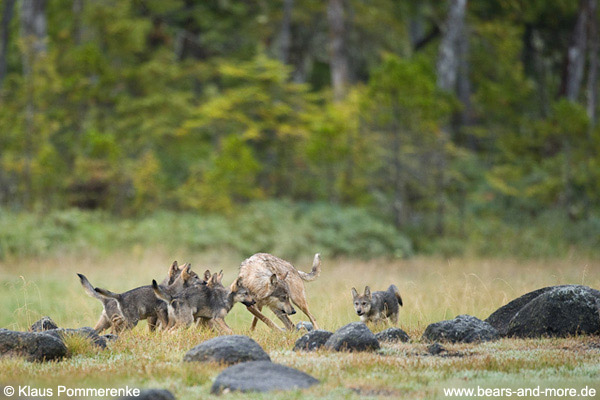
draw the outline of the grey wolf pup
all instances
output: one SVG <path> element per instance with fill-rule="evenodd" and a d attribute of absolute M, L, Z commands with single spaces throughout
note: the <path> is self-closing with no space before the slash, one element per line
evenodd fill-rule
<path fill-rule="evenodd" d="M 125 319 L 120 310 L 118 303 L 115 299 L 102 296 L 98 293 L 95 290 L 85 275 L 77 273 L 81 284 L 88 295 L 101 301 L 103 305 L 103 310 L 99 319 L 94 328 L 98 333 L 110 328 L 113 333 L 118 333 L 125 329 Z M 175 260 L 169 268 L 167 275 L 161 284 L 167 286 L 173 284 L 187 265 L 180 267 Z"/>
<path fill-rule="evenodd" d="M 123 320 L 119 327 L 120 330 L 131 329 L 141 320 L 147 319 L 149 330 L 155 331 L 158 321 L 165 328 L 168 324 L 168 313 L 166 305 L 161 301 L 157 299 L 151 286 L 147 285 L 130 290 L 120 294 L 101 288 L 95 288 L 94 291 L 106 300 L 112 299 L 116 300 L 117 305 Z M 192 271 L 190 265 L 186 264 L 173 282 L 167 286 L 163 286 L 164 290 L 171 293 L 175 293 L 182 290 L 186 287 L 193 285 L 202 285 L 202 282 L 196 273 Z M 170 282 L 171 278 L 164 280 Z"/>
<path fill-rule="evenodd" d="M 94 288 L 86 277 L 85 275 L 77 273 L 81 284 L 88 295 L 101 301 L 103 305 L 103 309 L 100 317 L 94 328 L 94 329 L 98 334 L 107 329 L 111 328 L 112 333 L 120 333 L 124 328 L 123 324 L 124 320 L 123 316 L 119 308 L 116 300 L 104 297 L 95 292 Z"/>
<path fill-rule="evenodd" d="M 224 287 L 221 282 L 223 276 L 222 271 L 218 274 L 213 274 L 205 285 L 199 285 L 191 286 L 176 294 L 172 294 L 162 288 L 153 279 L 152 287 L 157 298 L 165 302 L 168 306 L 169 329 L 173 330 L 182 327 L 189 327 L 195 320 L 206 324 L 226 334 L 234 333 L 225 321 L 225 317 L 236 302 L 240 302 L 250 307 L 254 302 L 247 289 L 239 284 L 239 278 L 232 284 L 229 290 Z"/>
<path fill-rule="evenodd" d="M 251 327 L 253 331 L 259 319 L 273 329 L 280 330 L 277 326 L 261 312 L 264 306 L 269 307 L 282 322 L 288 330 L 294 330 L 294 325 L 288 316 L 297 313 L 291 303 L 295 304 L 309 318 L 315 329 L 319 329 L 315 319 L 309 311 L 303 281 L 312 281 L 319 276 L 321 269 L 321 259 L 319 254 L 315 254 L 311 272 L 307 273 L 299 270 L 288 262 L 270 254 L 258 253 L 243 261 L 240 266 L 239 276 L 241 285 L 247 288 L 257 304 L 247 309 L 254 315 Z"/>
<path fill-rule="evenodd" d="M 401 296 L 396 286 L 392 284 L 386 291 L 378 291 L 371 293 L 369 286 L 366 286 L 363 296 L 359 295 L 355 288 L 351 288 L 355 311 L 360 317 L 361 321 L 378 323 L 384 321 L 388 318 L 395 326 L 398 320 L 399 306 L 403 305 Z"/>

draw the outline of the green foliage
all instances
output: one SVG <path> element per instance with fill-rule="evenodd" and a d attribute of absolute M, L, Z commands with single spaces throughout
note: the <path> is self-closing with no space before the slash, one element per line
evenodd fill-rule
<path fill-rule="evenodd" d="M 520 205 L 533 211 L 538 209 L 541 204 L 548 207 L 558 204 L 565 204 L 577 214 L 592 201 L 588 194 L 597 187 L 596 172 L 588 170 L 592 148 L 598 148 L 597 137 L 590 134 L 589 121 L 585 111 L 580 105 L 565 100 L 561 100 L 552 105 L 551 113 L 547 119 L 539 121 L 529 129 L 518 134 L 507 134 L 499 141 L 503 152 L 502 162 L 491 168 L 487 176 L 491 187 L 503 195 L 511 198 Z"/>
<path fill-rule="evenodd" d="M 375 167 L 377 147 L 369 135 L 364 134 L 361 119 L 361 103 L 366 95 L 364 87 L 357 87 L 349 93 L 343 101 L 332 103 L 327 103 L 318 114 L 312 116 L 310 123 L 311 134 L 307 138 L 304 149 L 312 178 L 312 185 L 301 188 L 306 197 L 315 196 L 319 199 L 324 199 L 337 202 L 341 201 L 352 204 L 365 205 L 371 202 L 368 188 L 372 172 Z"/>
<path fill-rule="evenodd" d="M 328 257 L 343 256 L 363 258 L 382 257 L 406 257 L 412 254 L 411 242 L 392 226 L 363 209 L 355 208 L 342 208 L 325 204 L 305 205 L 283 202 L 254 202 L 243 208 L 233 217 L 211 214 L 159 212 L 137 219 L 118 219 L 104 213 L 79 211 L 74 209 L 43 214 L 29 214 L 0 211 L 0 259 L 56 254 L 90 252 L 102 253 L 120 250 L 129 250 L 138 246 L 164 248 L 171 251 L 204 251 L 218 249 L 231 251 L 241 256 L 248 256 L 259 251 L 270 252 L 286 258 L 310 257 L 317 251 Z"/>
<path fill-rule="evenodd" d="M 593 219 L 600 209 L 600 128 L 589 118 L 583 89 L 578 103 L 561 99 L 565 56 L 581 4 L 573 1 L 470 1 L 466 11 L 468 63 L 460 68 L 468 77 L 467 93 L 450 94 L 438 90 L 435 69 L 439 51 L 439 29 L 448 12 L 446 1 L 345 0 L 345 52 L 351 64 L 346 98 L 334 102 L 331 95 L 330 34 L 326 1 L 294 0 L 289 23 L 290 41 L 287 55 L 284 51 L 284 2 L 208 0 L 204 1 L 114 0 L 84 1 L 80 10 L 67 0 L 46 2 L 47 34 L 44 51 L 37 52 L 32 38 L 22 38 L 18 8 L 9 26 L 7 74 L 0 87 L 0 206 L 20 213 L 2 217 L 19 226 L 14 232 L 1 232 L 4 254 L 40 255 L 64 246 L 71 249 L 115 237 L 126 243 L 160 244 L 165 237 L 145 231 L 165 229 L 156 223 L 201 214 L 206 223 L 195 223 L 195 237 L 183 240 L 191 248 L 226 247 L 245 253 L 268 248 L 295 255 L 323 246 L 331 255 L 409 255 L 413 251 L 455 254 L 463 252 L 492 253 L 492 234 L 510 236 L 518 254 L 565 253 L 570 245 L 590 246 L 581 234 L 559 240 L 533 228 L 523 238 L 517 231 L 544 223 L 594 233 Z M 75 215 L 71 207 L 99 211 L 80 214 L 75 231 L 45 224 L 36 213 Z M 104 223 L 117 216 L 133 218 L 116 224 L 121 230 L 104 228 Z"/>
<path fill-rule="evenodd" d="M 200 173 L 192 175 L 188 180 L 178 191 L 181 203 L 188 208 L 212 211 L 218 211 L 230 213 L 234 208 L 234 204 L 263 197 L 262 192 L 257 186 L 257 176 L 260 170 L 260 166 L 247 142 L 237 135 L 231 135 L 223 139 L 221 149 L 212 158 L 206 169 Z"/>
<path fill-rule="evenodd" d="M 420 59 L 406 60 L 393 55 L 387 55 L 379 68 L 375 70 L 370 80 L 367 94 L 363 101 L 363 113 L 365 122 L 378 142 L 378 160 L 375 185 L 380 206 L 394 217 L 396 225 L 405 228 L 414 212 L 425 211 L 429 212 L 444 201 L 436 190 L 443 190 L 445 169 L 449 161 L 452 147 L 448 140 L 444 125 L 451 109 L 451 99 L 436 88 L 435 77 L 431 69 Z"/>

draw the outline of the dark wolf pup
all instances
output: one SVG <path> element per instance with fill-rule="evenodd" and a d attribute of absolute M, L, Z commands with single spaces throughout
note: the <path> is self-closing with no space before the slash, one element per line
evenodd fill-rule
<path fill-rule="evenodd" d="M 152 287 L 148 285 L 136 288 L 120 294 L 112 292 L 106 289 L 98 288 L 92 290 L 100 297 L 104 305 L 106 310 L 109 303 L 112 316 L 111 321 L 116 330 L 120 331 L 134 328 L 140 320 L 147 319 L 149 330 L 154 332 L 159 322 L 165 327 L 168 325 L 168 315 L 166 305 L 162 302 L 158 300 L 154 294 Z M 196 273 L 192 271 L 189 264 L 185 264 L 182 268 L 177 269 L 181 272 L 173 279 L 175 272 L 174 263 L 169 270 L 169 274 L 164 282 L 168 283 L 171 282 L 169 286 L 163 286 L 166 291 L 173 293 L 183 290 L 186 287 L 193 285 L 202 285 L 203 283 Z M 114 312 L 114 307 L 110 301 L 116 302 L 118 313 Z"/>
<path fill-rule="evenodd" d="M 399 306 L 403 305 L 401 296 L 396 286 L 392 284 L 386 291 L 377 291 L 371 294 L 369 286 L 366 286 L 363 296 L 359 295 L 355 288 L 351 288 L 355 311 L 360 317 L 361 321 L 366 322 L 372 322 L 376 323 L 383 322 L 388 318 L 395 325 L 397 324 L 399 311 Z"/>
<path fill-rule="evenodd" d="M 254 302 L 247 289 L 239 284 L 239 278 L 227 290 L 221 283 L 223 275 L 221 271 L 212 275 L 205 285 L 197 285 L 188 287 L 176 294 L 170 293 L 153 280 L 152 285 L 156 297 L 168 305 L 169 328 L 172 330 L 181 327 L 188 327 L 195 321 L 208 324 L 211 328 L 215 328 L 224 333 L 231 335 L 232 331 L 225 321 L 225 317 L 237 301 L 251 307 Z"/>
<path fill-rule="evenodd" d="M 94 329 L 98 334 L 110 327 L 112 332 L 116 334 L 120 332 L 124 329 L 123 323 L 124 319 L 116 300 L 104 297 L 95 292 L 94 288 L 86 277 L 85 275 L 77 273 L 81 284 L 88 295 L 97 299 L 103 303 L 103 309 L 100 317 L 94 328 Z"/>

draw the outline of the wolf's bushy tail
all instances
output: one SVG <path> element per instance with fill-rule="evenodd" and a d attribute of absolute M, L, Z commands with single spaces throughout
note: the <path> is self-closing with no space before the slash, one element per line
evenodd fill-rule
<path fill-rule="evenodd" d="M 172 299 L 172 297 L 157 284 L 156 280 L 152 280 L 152 287 L 156 297 L 168 303 L 170 303 Z"/>
<path fill-rule="evenodd" d="M 94 288 L 88 280 L 85 275 L 78 273 L 77 274 L 80 280 L 80 282 L 86 293 L 91 297 L 93 297 L 99 300 L 103 300 L 104 299 L 101 295 L 96 292 Z"/>
<path fill-rule="evenodd" d="M 315 254 L 313 262 L 312 269 L 310 273 L 308 273 L 298 270 L 299 275 L 303 281 L 312 281 L 318 277 L 321 271 L 321 258 L 319 253 Z"/>
<path fill-rule="evenodd" d="M 400 306 L 403 306 L 402 298 L 398 289 L 395 285 L 392 284 L 388 289 L 388 291 L 394 294 L 397 299 Z"/>

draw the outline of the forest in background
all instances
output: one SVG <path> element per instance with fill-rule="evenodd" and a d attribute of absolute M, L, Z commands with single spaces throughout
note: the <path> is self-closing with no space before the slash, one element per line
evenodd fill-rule
<path fill-rule="evenodd" d="M 196 250 L 225 247 L 244 253 L 279 249 L 283 256 L 317 248 L 332 255 L 373 256 L 424 253 L 457 254 L 467 252 L 524 256 L 563 256 L 574 250 L 596 253 L 600 247 L 600 133 L 598 126 L 598 0 L 491 0 L 483 2 L 463 0 L 243 0 L 0 0 L 0 255 L 38 255 L 52 249 L 100 242 L 162 244 L 171 234 Z M 289 245 L 279 240 L 287 234 Z"/>

